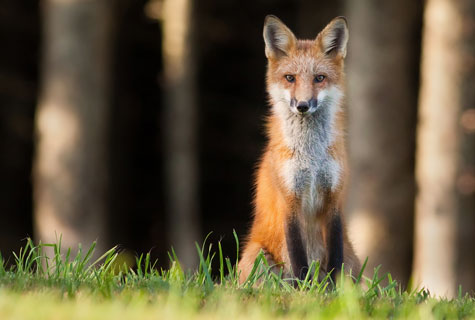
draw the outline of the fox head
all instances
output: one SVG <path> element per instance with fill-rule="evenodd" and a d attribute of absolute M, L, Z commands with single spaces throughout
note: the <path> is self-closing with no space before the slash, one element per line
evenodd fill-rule
<path fill-rule="evenodd" d="M 343 77 L 343 61 L 346 55 L 347 42 L 349 37 L 346 20 L 343 16 L 335 18 L 320 32 L 314 40 L 298 40 L 289 28 L 275 16 L 269 15 L 265 18 L 263 34 L 265 43 L 265 51 L 268 61 L 267 83 L 269 95 L 273 105 L 282 113 L 286 114 L 290 112 L 303 117 L 311 115 L 321 108 L 329 108 L 337 106 L 342 95 Z"/>

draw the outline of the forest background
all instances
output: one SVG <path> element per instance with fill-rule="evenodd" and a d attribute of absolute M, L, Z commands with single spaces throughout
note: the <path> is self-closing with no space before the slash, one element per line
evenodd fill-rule
<path fill-rule="evenodd" d="M 369 273 L 378 264 L 404 285 L 421 283 L 435 293 L 453 296 L 461 285 L 464 292 L 475 290 L 475 55 L 475 2 L 470 0 L 384 1 L 369 0 L 299 1 L 269 0 L 246 1 L 232 0 L 0 0 L 0 250 L 5 257 L 24 244 L 21 239 L 32 235 L 37 241 L 54 242 L 61 233 L 64 246 L 90 245 L 95 239 L 103 250 L 119 244 L 125 257 L 150 251 L 164 268 L 168 262 L 167 252 L 173 246 L 184 266 L 196 266 L 197 256 L 194 241 L 200 242 L 212 230 L 211 241 L 222 240 L 226 254 L 235 258 L 234 229 L 243 241 L 252 216 L 253 171 L 265 144 L 264 121 L 269 109 L 264 83 L 266 63 L 262 33 L 264 15 L 276 14 L 301 38 L 313 38 L 335 16 L 346 15 L 350 31 L 347 67 L 348 148 L 351 178 L 345 214 L 351 237 L 360 259 L 369 258 Z"/>

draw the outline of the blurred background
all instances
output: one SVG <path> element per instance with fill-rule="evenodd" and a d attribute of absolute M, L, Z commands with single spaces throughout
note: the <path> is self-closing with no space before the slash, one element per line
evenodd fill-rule
<path fill-rule="evenodd" d="M 269 108 L 264 85 L 266 63 L 262 33 L 264 15 L 276 14 L 301 38 L 313 38 L 334 16 L 345 15 L 349 22 L 350 38 L 347 60 L 348 143 L 351 178 L 346 209 L 350 237 L 361 260 L 369 256 L 368 273 L 381 264 L 381 273 L 388 271 L 404 285 L 424 285 L 436 294 L 455 295 L 461 284 L 463 292 L 475 290 L 475 4 L 474 0 L 381 1 L 373 0 L 295 1 L 273 0 L 240 1 L 236 0 L 0 0 L 0 250 L 5 258 L 25 243 L 21 241 L 29 235 L 42 242 L 54 242 L 60 233 L 64 246 L 90 245 L 97 238 L 99 252 L 118 244 L 126 256 L 150 251 L 163 268 L 168 264 L 167 253 L 172 246 L 185 266 L 192 267 L 198 261 L 194 241 L 201 243 L 211 230 L 210 242 L 221 240 L 226 256 L 237 257 L 233 229 L 243 241 L 251 221 L 254 168 L 265 144 L 263 122 Z"/>

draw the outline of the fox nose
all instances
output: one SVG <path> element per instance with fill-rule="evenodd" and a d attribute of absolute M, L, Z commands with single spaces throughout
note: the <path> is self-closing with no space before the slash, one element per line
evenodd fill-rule
<path fill-rule="evenodd" d="M 309 103 L 306 101 L 300 101 L 297 105 L 297 109 L 300 113 L 304 113 L 308 111 L 309 109 Z"/>

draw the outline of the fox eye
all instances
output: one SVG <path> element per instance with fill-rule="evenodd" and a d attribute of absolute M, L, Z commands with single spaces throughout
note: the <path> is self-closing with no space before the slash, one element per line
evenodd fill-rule
<path fill-rule="evenodd" d="M 291 75 L 285 75 L 286 80 L 291 83 L 295 82 L 295 76 Z"/>
<path fill-rule="evenodd" d="M 325 76 L 323 75 L 317 75 L 314 79 L 315 82 L 318 83 L 322 82 L 325 78 Z"/>

